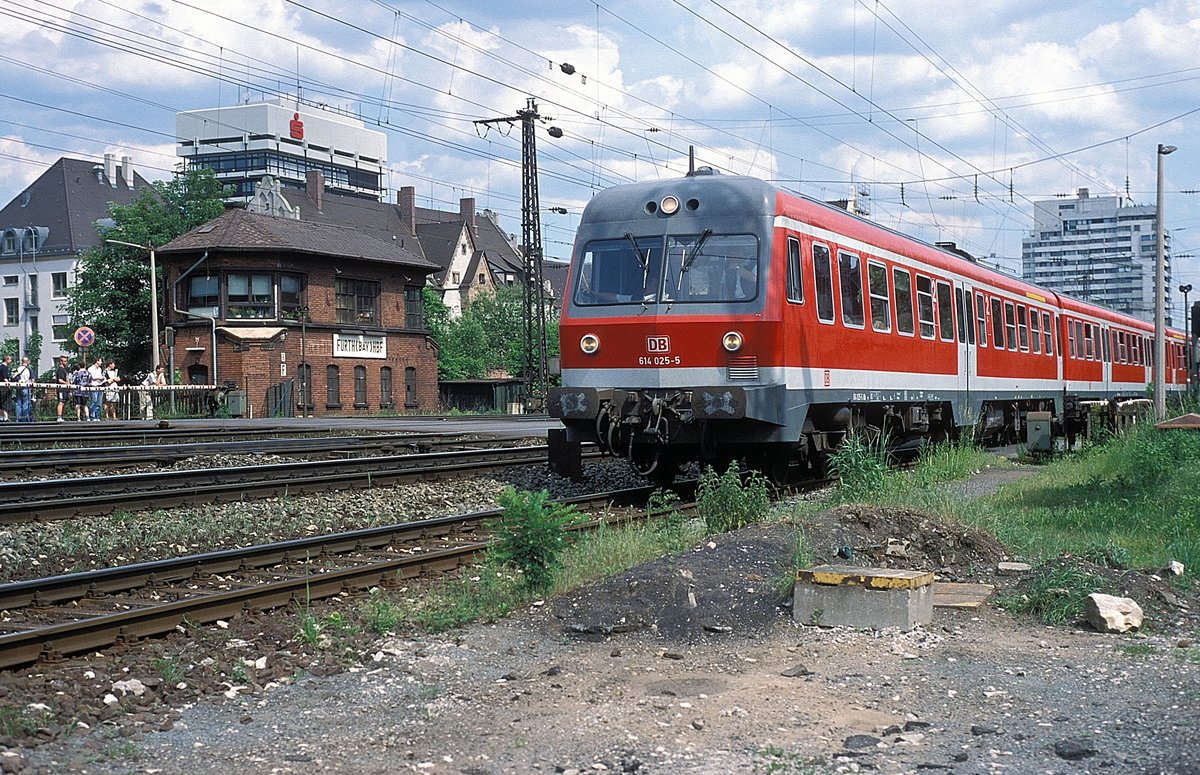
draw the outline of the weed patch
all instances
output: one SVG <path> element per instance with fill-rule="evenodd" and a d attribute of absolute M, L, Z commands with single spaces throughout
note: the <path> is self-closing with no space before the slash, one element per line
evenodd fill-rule
<path fill-rule="evenodd" d="M 767 481 L 759 472 L 751 471 L 743 479 L 735 462 L 729 466 L 724 473 L 718 474 L 710 467 L 706 468 L 700 478 L 697 491 L 697 511 L 710 533 L 721 533 L 736 530 L 763 519 L 766 515 L 770 505 Z"/>

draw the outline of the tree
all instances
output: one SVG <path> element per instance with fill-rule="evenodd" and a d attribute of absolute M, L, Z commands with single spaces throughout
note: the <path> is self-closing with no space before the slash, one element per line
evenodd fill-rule
<path fill-rule="evenodd" d="M 104 357 L 111 357 L 129 372 L 149 369 L 151 361 L 149 341 L 151 337 L 149 306 L 151 302 L 147 251 L 103 243 L 83 253 L 76 269 L 76 282 L 68 291 L 67 311 L 71 328 L 86 325 L 95 331 L 97 344 L 92 350 Z M 172 180 L 155 182 L 151 187 L 142 189 L 130 205 L 109 205 L 108 214 L 114 225 L 107 228 L 98 225 L 102 239 L 112 239 L 156 248 L 221 214 L 224 209 L 223 188 L 210 170 L 195 168 L 176 172 Z M 67 343 L 67 349 L 77 350 L 73 343 Z"/>

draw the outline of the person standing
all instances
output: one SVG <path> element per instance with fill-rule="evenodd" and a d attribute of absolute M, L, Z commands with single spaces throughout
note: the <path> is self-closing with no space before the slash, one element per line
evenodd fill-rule
<path fill-rule="evenodd" d="M 100 357 L 96 357 L 92 365 L 87 369 L 90 379 L 91 390 L 87 392 L 88 400 L 88 406 L 87 419 L 93 421 L 100 421 L 101 415 L 102 398 L 105 381 L 103 362 Z"/>
<path fill-rule="evenodd" d="M 32 389 L 30 385 L 34 380 L 28 357 L 22 357 L 21 362 L 13 375 L 14 380 L 18 383 L 16 390 L 16 422 L 32 422 Z"/>
<path fill-rule="evenodd" d="M 88 389 L 91 384 L 91 377 L 85 361 L 80 360 L 70 378 L 72 389 L 71 393 L 75 407 L 77 421 L 89 420 L 89 407 L 90 397 Z"/>
<path fill-rule="evenodd" d="M 104 384 L 105 388 L 103 409 L 105 419 L 118 420 L 118 414 L 117 410 L 120 396 L 117 386 L 121 382 L 115 361 L 109 359 L 104 372 Z"/>
<path fill-rule="evenodd" d="M 9 419 L 9 406 L 12 395 L 12 387 L 6 383 L 12 382 L 13 377 L 11 364 L 12 362 L 12 356 L 6 353 L 0 360 L 0 422 L 7 422 Z"/>
<path fill-rule="evenodd" d="M 70 399 L 71 391 L 70 373 L 68 369 L 66 354 L 58 356 L 58 363 L 55 370 L 55 379 L 57 386 L 57 406 L 56 410 L 57 418 L 56 422 L 63 422 L 63 411 L 65 406 Z"/>
<path fill-rule="evenodd" d="M 141 396 L 141 412 L 143 419 L 154 420 L 154 388 L 166 385 L 165 370 L 164 366 L 160 364 L 151 372 L 146 375 L 141 384 L 145 389 Z"/>

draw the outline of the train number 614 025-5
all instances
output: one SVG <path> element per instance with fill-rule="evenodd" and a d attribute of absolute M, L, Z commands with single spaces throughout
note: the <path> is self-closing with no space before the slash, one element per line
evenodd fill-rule
<path fill-rule="evenodd" d="M 681 356 L 669 356 L 663 355 L 661 356 L 639 356 L 638 361 L 638 365 L 645 366 L 660 366 L 681 365 Z"/>

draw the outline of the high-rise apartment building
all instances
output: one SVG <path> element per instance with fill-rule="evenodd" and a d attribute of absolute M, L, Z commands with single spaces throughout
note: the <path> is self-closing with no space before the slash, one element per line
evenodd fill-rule
<path fill-rule="evenodd" d="M 253 195 L 258 182 L 268 175 L 279 181 L 284 188 L 304 189 L 307 171 L 320 171 L 328 189 L 335 193 L 379 200 L 383 193 L 383 173 L 387 150 L 386 134 L 367 128 L 362 120 L 332 110 L 308 107 L 286 97 L 267 101 L 226 107 L 180 112 L 176 116 L 177 153 L 188 165 L 212 169 L 219 181 L 234 187 L 234 199 L 247 200 Z"/>
<path fill-rule="evenodd" d="M 1126 205 L 1120 196 L 1091 197 L 1087 188 L 1080 188 L 1075 199 L 1058 199 L 1035 202 L 1034 229 L 1022 242 L 1022 264 L 1024 279 L 1047 288 L 1147 320 L 1153 320 L 1156 252 L 1156 210 L 1154 206 Z M 1170 289 L 1171 262 L 1168 239 L 1166 257 L 1166 288 Z M 1168 305 L 1167 325 L 1171 324 Z"/>

